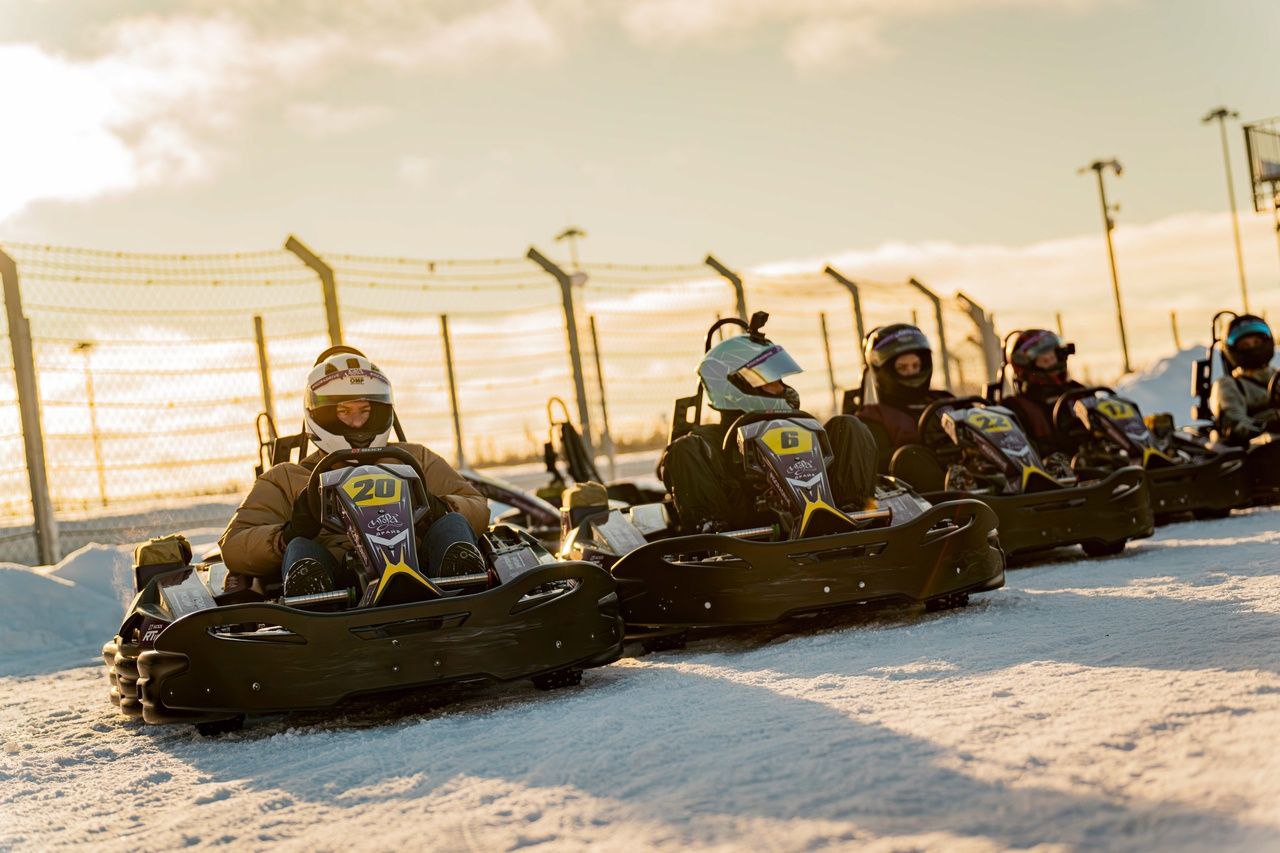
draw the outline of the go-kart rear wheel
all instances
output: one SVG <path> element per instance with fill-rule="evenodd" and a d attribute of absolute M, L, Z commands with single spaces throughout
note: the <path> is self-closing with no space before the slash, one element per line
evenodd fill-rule
<path fill-rule="evenodd" d="M 967 606 L 969 599 L 968 594 L 957 592 L 930 598 L 925 601 L 925 609 L 926 613 L 940 612 L 942 611 L 961 608 Z"/>
<path fill-rule="evenodd" d="M 196 731 L 203 737 L 213 738 L 240 730 L 243 726 L 245 721 L 245 715 L 241 714 L 225 719 L 199 722 L 195 724 Z"/>
<path fill-rule="evenodd" d="M 1225 518 L 1229 516 L 1231 512 L 1230 508 L 1204 508 L 1200 509 L 1196 509 L 1192 511 L 1193 518 L 1197 520 L 1217 520 Z"/>
<path fill-rule="evenodd" d="M 564 669 L 532 677 L 532 682 L 536 689 L 548 691 L 566 687 L 576 686 L 581 683 L 583 672 L 579 669 Z"/>
<path fill-rule="evenodd" d="M 1097 540 L 1088 540 L 1081 543 L 1082 550 L 1090 557 L 1096 558 L 1114 556 L 1123 552 L 1127 544 L 1127 540 L 1122 540 L 1115 542 L 1104 542 Z"/>

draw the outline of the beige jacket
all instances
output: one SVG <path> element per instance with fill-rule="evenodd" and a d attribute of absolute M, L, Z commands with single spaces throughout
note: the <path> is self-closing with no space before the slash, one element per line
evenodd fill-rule
<path fill-rule="evenodd" d="M 1210 405 L 1221 439 L 1228 443 L 1243 444 L 1266 431 L 1277 428 L 1277 412 L 1273 408 L 1267 392 L 1268 384 L 1277 371 L 1269 366 L 1246 377 L 1238 369 L 1230 376 L 1223 376 L 1216 380 L 1211 390 Z"/>
<path fill-rule="evenodd" d="M 235 512 L 219 541 L 222 557 L 229 571 L 252 575 L 271 576 L 280 574 L 283 554 L 279 547 L 279 534 L 284 524 L 291 519 L 294 498 L 305 489 L 311 472 L 325 454 L 314 452 L 300 463 L 287 462 L 275 465 L 258 477 L 249 493 Z M 404 448 L 418 459 L 425 477 L 424 485 L 427 491 L 442 498 L 465 517 L 477 534 L 486 530 L 490 521 L 487 500 L 442 458 L 423 446 L 411 443 L 392 445 Z M 347 536 L 325 531 L 318 540 L 340 561 L 352 546 Z"/>

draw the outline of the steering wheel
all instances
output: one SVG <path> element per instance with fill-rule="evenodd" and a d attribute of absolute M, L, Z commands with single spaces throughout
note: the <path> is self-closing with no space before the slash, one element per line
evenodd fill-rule
<path fill-rule="evenodd" d="M 922 441 L 928 446 L 927 436 L 932 432 L 941 431 L 940 417 L 943 412 L 950 409 L 962 408 L 968 405 L 977 404 L 987 404 L 986 400 L 980 396 L 969 396 L 965 397 L 950 397 L 936 400 L 925 407 L 917 422 L 917 428 Z"/>
<path fill-rule="evenodd" d="M 310 473 L 305 490 L 312 515 L 321 520 L 322 526 L 328 526 L 328 519 L 321 517 L 321 503 L 320 486 L 323 475 L 345 464 L 359 465 L 389 459 L 409 466 L 418 477 L 417 483 L 410 483 L 412 503 L 415 507 L 412 521 L 416 525 L 429 511 L 425 487 L 425 475 L 418 460 L 402 447 L 382 447 L 378 448 L 352 448 L 335 451 L 326 455 Z"/>
<path fill-rule="evenodd" d="M 1074 403 L 1078 400 L 1094 396 L 1101 392 L 1110 395 L 1115 395 L 1115 391 L 1108 386 L 1095 386 L 1068 390 L 1060 395 L 1053 407 L 1051 417 L 1051 422 L 1054 432 L 1069 433 L 1073 431 L 1082 431 L 1087 429 L 1076 416 L 1073 410 Z"/>

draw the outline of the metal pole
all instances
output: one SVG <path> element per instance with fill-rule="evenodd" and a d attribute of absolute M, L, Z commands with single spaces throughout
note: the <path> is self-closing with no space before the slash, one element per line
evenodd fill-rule
<path fill-rule="evenodd" d="M 85 384 L 88 412 L 90 421 L 91 439 L 94 456 L 100 502 L 103 507 L 107 506 L 104 463 L 101 445 L 101 440 L 96 413 L 95 397 L 90 358 L 90 353 L 93 347 L 93 342 L 83 341 L 74 346 L 75 351 L 82 353 L 84 361 Z"/>
<path fill-rule="evenodd" d="M 334 271 L 312 251 L 294 236 L 290 234 L 283 247 L 299 257 L 303 263 L 316 272 L 321 282 L 331 347 L 342 345 L 342 331 Z"/>
<path fill-rule="evenodd" d="M 1061 312 L 1055 312 L 1055 318 L 1056 326 L 1059 338 L 1065 340 L 1064 326 Z"/>
<path fill-rule="evenodd" d="M 1219 123 L 1230 211 L 1232 219 L 1234 244 L 1244 311 L 1248 313 L 1249 309 L 1246 280 L 1234 187 L 1226 128 L 1226 119 L 1238 117 L 1238 113 L 1225 107 L 1219 107 L 1202 116 L 1202 124 L 1210 123 L 1216 119 Z"/>
<path fill-rule="evenodd" d="M 551 275 L 560 284 L 571 367 L 575 388 L 579 420 L 583 438 L 589 457 L 594 458 L 594 452 L 591 446 L 591 433 L 589 409 L 584 378 L 573 297 L 574 278 L 542 254 L 532 246 L 527 253 L 527 257 Z M 580 281 L 586 281 L 585 274 L 577 273 Z"/>
<path fill-rule="evenodd" d="M 852 302 L 854 325 L 857 336 L 857 350 L 865 368 L 865 355 L 862 345 L 866 335 L 858 285 L 843 275 L 831 266 L 829 265 L 824 268 L 824 272 L 849 291 Z"/>
<path fill-rule="evenodd" d="M 935 319 L 942 361 L 943 375 L 948 387 L 952 387 L 952 376 L 950 356 L 946 338 L 941 299 L 931 290 L 912 276 L 907 282 L 924 295 L 933 303 Z"/>
<path fill-rule="evenodd" d="M 15 376 L 15 381 L 33 511 L 33 529 L 39 563 L 50 566 L 60 558 L 57 521 L 54 515 L 48 482 L 41 422 L 39 395 L 29 322 L 22 312 L 20 287 L 16 263 L 8 254 L 0 249 L 0 280 L 2 284 Z"/>
<path fill-rule="evenodd" d="M 595 315 L 589 315 L 589 328 L 596 374 L 601 413 L 603 425 L 601 436 L 602 449 L 608 459 L 610 470 L 610 480 L 617 480 L 617 468 L 615 450 L 610 428 L 604 375 L 603 377 L 602 361 L 598 339 Z"/>
<path fill-rule="evenodd" d="M 274 396 L 271 384 L 268 356 L 264 332 L 263 317 L 259 315 L 254 315 L 253 320 L 263 402 L 263 411 L 268 415 L 268 423 L 272 438 L 277 437 L 275 423 Z"/>
<path fill-rule="evenodd" d="M 1181 353 L 1182 349 L 1182 345 L 1178 328 L 1176 311 L 1170 311 L 1171 328 L 1176 351 Z"/>
<path fill-rule="evenodd" d="M 739 275 L 725 266 L 713 256 L 708 254 L 704 260 L 705 264 L 713 268 L 719 274 L 728 281 L 735 291 L 735 309 L 739 318 L 745 322 L 748 320 L 743 281 Z"/>
<path fill-rule="evenodd" d="M 456 450 L 455 457 L 458 469 L 465 467 L 465 462 L 457 391 L 452 347 L 447 315 L 441 314 L 439 319 L 445 359 L 446 373 Z"/>
<path fill-rule="evenodd" d="M 829 340 L 828 331 L 825 313 L 821 311 L 819 315 L 821 337 L 825 356 L 831 395 L 832 409 L 833 414 L 839 413 L 839 404 L 838 395 L 834 372 L 834 367 Z"/>
<path fill-rule="evenodd" d="M 1077 171 L 1082 174 L 1092 169 L 1096 176 L 1104 224 L 1104 231 L 1110 267 L 1115 305 L 1123 359 L 1124 374 L 1132 372 L 1127 343 L 1127 337 L 1112 238 L 1112 232 L 1115 226 L 1107 200 L 1103 175 L 1104 170 L 1110 166 L 1118 177 L 1122 172 L 1122 167 L 1115 158 L 1108 160 L 1097 160 Z"/>
<path fill-rule="evenodd" d="M 978 329 L 980 343 L 983 353 L 988 382 L 995 382 L 998 376 L 1002 358 L 1000 340 L 995 331 L 994 322 L 984 308 L 962 292 L 957 292 L 956 298 L 962 308 L 968 315 Z"/>

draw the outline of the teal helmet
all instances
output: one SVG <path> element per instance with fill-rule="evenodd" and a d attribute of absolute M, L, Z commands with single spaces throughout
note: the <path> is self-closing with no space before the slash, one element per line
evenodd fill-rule
<path fill-rule="evenodd" d="M 760 412 L 788 412 L 799 408 L 799 397 L 794 389 L 784 384 L 777 390 L 765 390 L 765 386 L 781 381 L 784 377 L 800 373 L 802 369 L 783 347 L 768 340 L 759 330 L 769 315 L 757 311 L 746 334 L 727 339 L 708 349 L 697 371 L 710 406 L 717 411 Z M 713 331 L 725 320 L 713 327 Z"/>

